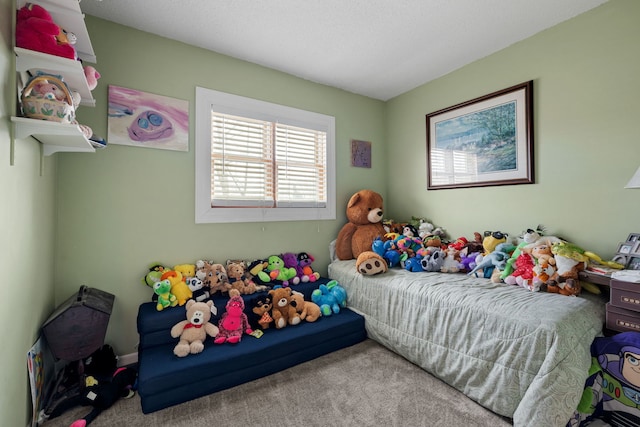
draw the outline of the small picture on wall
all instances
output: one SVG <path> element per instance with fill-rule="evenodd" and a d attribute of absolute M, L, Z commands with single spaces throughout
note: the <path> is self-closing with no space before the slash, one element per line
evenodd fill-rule
<path fill-rule="evenodd" d="M 367 141 L 355 140 L 351 140 L 351 165 L 355 167 L 371 168 L 371 142 Z"/>
<path fill-rule="evenodd" d="M 188 101 L 126 88 L 110 85 L 108 96 L 109 107 L 108 118 L 108 138 L 109 144 L 115 144 L 180 151 L 189 151 L 189 131 Z"/>
<path fill-rule="evenodd" d="M 630 254 L 632 250 L 633 246 L 633 244 L 628 242 L 626 243 L 620 243 L 617 252 L 621 254 Z"/>
<path fill-rule="evenodd" d="M 629 260 L 628 264 L 626 268 L 632 270 L 640 270 L 640 257 L 633 257 Z"/>

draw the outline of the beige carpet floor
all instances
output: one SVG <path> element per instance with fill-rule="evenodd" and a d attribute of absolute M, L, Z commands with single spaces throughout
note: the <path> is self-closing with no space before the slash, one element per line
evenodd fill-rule
<path fill-rule="evenodd" d="M 90 426 L 98 427 L 163 426 L 194 427 L 272 426 L 276 427 L 295 426 L 305 427 L 318 426 L 426 426 L 502 427 L 511 425 L 510 421 L 485 409 L 452 388 L 406 360 L 371 340 L 366 341 L 260 379 L 226 390 L 146 415 L 142 413 L 139 396 L 119 401 L 99 416 Z M 45 421 L 44 427 L 67 426 L 90 411 L 90 407 L 75 407 L 56 419 Z"/>

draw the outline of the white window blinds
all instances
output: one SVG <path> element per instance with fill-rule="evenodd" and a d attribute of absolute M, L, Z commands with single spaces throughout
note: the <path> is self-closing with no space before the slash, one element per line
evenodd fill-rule
<path fill-rule="evenodd" d="M 336 219 L 335 186 L 335 120 L 332 116 L 204 88 L 196 87 L 196 123 L 195 152 L 196 199 L 195 213 L 196 223 L 268 222 L 273 221 L 329 220 Z"/>
<path fill-rule="evenodd" d="M 211 206 L 282 207 L 324 207 L 326 203 L 326 133 L 321 131 L 224 114 L 212 111 L 211 188 Z"/>

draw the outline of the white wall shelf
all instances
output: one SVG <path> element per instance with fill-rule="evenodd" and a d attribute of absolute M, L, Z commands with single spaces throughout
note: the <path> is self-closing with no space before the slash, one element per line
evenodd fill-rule
<path fill-rule="evenodd" d="M 95 107 L 95 102 L 84 73 L 84 67 L 81 61 L 48 54 L 14 46 L 17 95 L 18 101 L 22 90 L 30 76 L 34 75 L 39 71 L 60 76 L 70 89 L 79 93 L 81 97 L 81 105 Z M 42 144 L 42 152 L 46 157 L 58 152 L 95 152 L 95 149 L 76 124 L 67 124 L 51 121 L 19 117 L 20 111 L 16 111 L 16 116 L 10 117 L 14 127 L 14 139 L 21 139 L 32 137 Z M 16 9 L 22 8 L 28 2 L 41 6 L 48 11 L 57 25 L 77 36 L 77 40 L 74 45 L 78 58 L 86 62 L 96 63 L 96 59 L 84 20 L 84 15 L 81 11 L 78 0 L 16 0 Z M 12 161 L 13 165 L 13 139 L 12 141 Z"/>
<path fill-rule="evenodd" d="M 83 67 L 80 61 L 70 59 L 17 47 L 14 48 L 16 56 L 16 72 L 28 72 L 34 76 L 38 70 L 51 74 L 61 75 L 71 91 L 77 91 L 81 96 L 81 105 L 95 107 L 95 101 L 90 90 L 85 76 Z"/>
<path fill-rule="evenodd" d="M 13 122 L 15 131 L 15 137 L 21 139 L 31 136 L 43 144 L 44 155 L 48 156 L 57 152 L 96 152 L 91 143 L 82 133 L 78 125 L 70 124 L 66 124 L 50 121 L 26 118 L 22 117 L 12 117 L 11 120 Z"/>

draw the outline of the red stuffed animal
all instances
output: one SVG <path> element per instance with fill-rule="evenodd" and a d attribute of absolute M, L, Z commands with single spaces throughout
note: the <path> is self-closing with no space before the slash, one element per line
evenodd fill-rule
<path fill-rule="evenodd" d="M 57 38 L 61 31 L 60 27 L 55 23 L 47 10 L 38 5 L 28 3 L 17 11 L 16 30 L 16 46 L 27 49 L 54 55 L 71 59 L 76 59 L 76 52 L 74 47 L 69 44 L 59 44 Z"/>
<path fill-rule="evenodd" d="M 240 342 L 243 333 L 250 334 L 253 332 L 249 324 L 248 319 L 244 312 L 245 304 L 237 289 L 231 289 L 229 292 L 230 298 L 226 305 L 226 311 L 222 316 L 219 322 L 219 331 L 214 340 L 214 344 L 222 344 L 226 342 L 234 344 Z"/>

